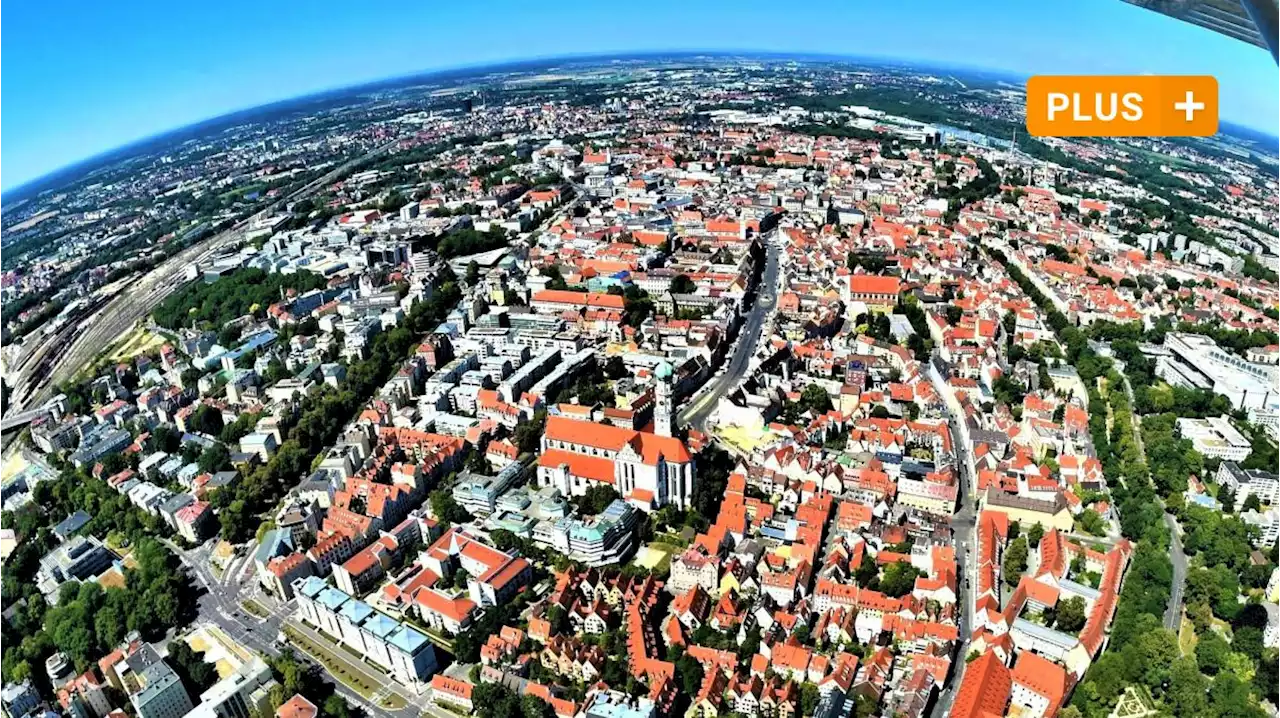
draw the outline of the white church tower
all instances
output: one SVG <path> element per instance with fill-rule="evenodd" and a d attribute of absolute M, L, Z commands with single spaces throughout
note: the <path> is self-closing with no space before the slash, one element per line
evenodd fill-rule
<path fill-rule="evenodd" d="M 672 436 L 673 422 L 673 379 L 674 371 L 672 365 L 664 361 L 658 365 L 655 371 L 656 382 L 655 389 L 654 430 L 655 434 L 666 437 Z"/>

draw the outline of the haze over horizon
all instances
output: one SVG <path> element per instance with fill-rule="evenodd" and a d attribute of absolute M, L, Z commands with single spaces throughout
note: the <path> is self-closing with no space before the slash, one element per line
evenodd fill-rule
<path fill-rule="evenodd" d="M 9 61 L 2 76 L 8 88 L 7 161 L 0 165 L 0 190 L 7 191 L 120 147 L 236 111 L 371 82 L 450 69 L 571 56 L 677 52 L 745 52 L 841 55 L 980 69 L 1017 74 L 1212 74 L 1219 79 L 1223 120 L 1275 135 L 1280 106 L 1275 64 L 1264 50 L 1115 0 L 1029 5 L 1012 0 L 979 0 L 959 5 L 939 0 L 788 7 L 786 23 L 779 23 L 777 6 L 752 0 L 731 7 L 661 1 L 647 13 L 620 18 L 612 8 L 575 1 L 535 7 L 500 0 L 483 8 L 446 6 L 425 19 L 397 17 L 396 22 L 341 4 L 253 4 L 232 0 L 214 18 L 204 10 L 148 1 L 125 7 L 75 6 L 56 1 L 9 9 Z M 172 32 L 174 26 L 201 28 L 201 38 Z M 813 36 L 816 27 L 846 27 L 852 31 Z M 667 20 L 676 12 L 683 21 L 674 27 Z"/>

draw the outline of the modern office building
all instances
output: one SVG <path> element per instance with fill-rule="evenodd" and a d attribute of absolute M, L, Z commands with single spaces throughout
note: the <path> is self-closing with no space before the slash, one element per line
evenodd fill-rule
<path fill-rule="evenodd" d="M 80 582 L 92 580 L 111 567 L 117 557 L 96 538 L 91 536 L 73 536 L 41 559 L 37 575 L 37 586 L 47 601 L 52 605 L 56 605 L 62 585 L 68 582 Z"/>
<path fill-rule="evenodd" d="M 429 680 L 438 668 L 434 647 L 423 633 L 374 610 L 367 604 L 327 584 L 316 576 L 295 580 L 294 589 L 299 608 L 299 616 L 308 623 L 350 648 L 403 684 L 413 686 Z"/>
<path fill-rule="evenodd" d="M 28 679 L 20 683 L 10 683 L 5 685 L 0 696 L 6 715 L 15 718 L 20 718 L 26 715 L 36 708 L 40 702 L 39 694 Z"/>
<path fill-rule="evenodd" d="M 101 424 L 94 427 L 85 433 L 81 440 L 80 445 L 70 456 L 71 462 L 78 468 L 82 468 L 92 465 L 106 455 L 121 451 L 131 443 L 133 438 L 129 431 L 105 424 Z"/>
<path fill-rule="evenodd" d="M 200 703 L 189 714 L 190 718 L 250 718 L 264 714 L 269 705 L 268 691 L 276 682 L 269 667 L 262 658 L 255 655 L 249 660 L 238 665 L 235 671 L 215 684 L 200 695 Z"/>
<path fill-rule="evenodd" d="M 1251 510 L 1241 513 L 1239 517 L 1243 522 L 1256 529 L 1256 534 L 1252 541 L 1257 548 L 1274 546 L 1280 536 L 1280 509 L 1272 508 L 1262 512 Z"/>
<path fill-rule="evenodd" d="M 135 709 L 138 718 L 181 718 L 192 711 L 192 703 L 177 674 L 162 660 L 148 666 L 137 675 L 139 689 L 130 696 L 130 700 Z"/>
<path fill-rule="evenodd" d="M 583 518 L 564 518 L 552 521 L 541 521 L 533 528 L 532 537 L 538 544 L 555 550 L 574 560 L 593 567 L 617 563 L 625 560 L 632 554 L 636 546 L 635 526 L 639 523 L 641 511 L 634 506 L 620 499 L 616 499 L 598 516 Z"/>
<path fill-rule="evenodd" d="M 1194 449 L 1205 457 L 1237 462 L 1245 459 L 1251 451 L 1251 443 L 1231 423 L 1228 417 L 1223 416 L 1202 419 L 1182 418 L 1177 419 L 1177 427 L 1182 437 L 1191 441 Z"/>
<path fill-rule="evenodd" d="M 1275 364 L 1253 362 L 1218 347 L 1211 337 L 1195 334 L 1171 332 L 1166 335 L 1162 351 L 1156 352 L 1156 374 L 1175 386 L 1206 389 L 1222 395 L 1228 399 L 1236 409 L 1274 412 L 1280 405 L 1280 390 L 1277 386 L 1280 368 Z"/>
<path fill-rule="evenodd" d="M 523 475 L 524 467 L 518 462 L 513 462 L 505 467 L 495 476 L 490 476 L 466 472 L 460 475 L 452 491 L 454 500 L 470 513 L 485 516 L 494 513 L 498 499 Z"/>
<path fill-rule="evenodd" d="M 1235 497 L 1235 509 L 1237 512 L 1251 494 L 1257 496 L 1262 504 L 1275 505 L 1280 499 L 1280 478 L 1274 473 L 1259 469 L 1242 469 L 1234 461 L 1222 461 L 1215 478 L 1219 484 L 1230 489 Z"/>

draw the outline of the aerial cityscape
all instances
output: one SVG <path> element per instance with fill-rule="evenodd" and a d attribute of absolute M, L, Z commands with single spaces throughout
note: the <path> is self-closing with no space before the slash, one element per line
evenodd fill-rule
<path fill-rule="evenodd" d="M 1022 79 L 995 72 L 777 54 L 671 53 L 524 62 L 396 80 L 241 112 L 143 142 L 5 193 L 2 221 L 3 338 L 2 707 L 10 718 L 416 718 L 421 717 L 743 718 L 1276 716 L 1279 700 L 1280 191 L 1276 139 L 1226 122 L 1214 138 L 1062 139 L 1027 135 Z"/>

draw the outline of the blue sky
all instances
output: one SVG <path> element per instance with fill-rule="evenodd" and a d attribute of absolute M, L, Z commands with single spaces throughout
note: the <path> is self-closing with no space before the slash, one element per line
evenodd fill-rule
<path fill-rule="evenodd" d="M 492 0 L 379 5 L 321 0 L 226 0 L 216 3 L 133 0 L 124 3 L 53 0 L 6 2 L 4 63 L 0 67 L 4 146 L 0 156 L 0 187 L 8 189 L 64 166 L 126 143 L 227 112 L 321 90 L 415 72 L 499 61 L 569 54 L 721 49 L 850 54 L 953 64 L 1030 74 L 1212 74 L 1219 78 L 1222 118 L 1276 134 L 1280 103 L 1276 65 L 1264 50 L 1113 0 L 836 0 L 813 2 L 649 0 L 636 4 L 558 0 L 547 2 Z"/>

